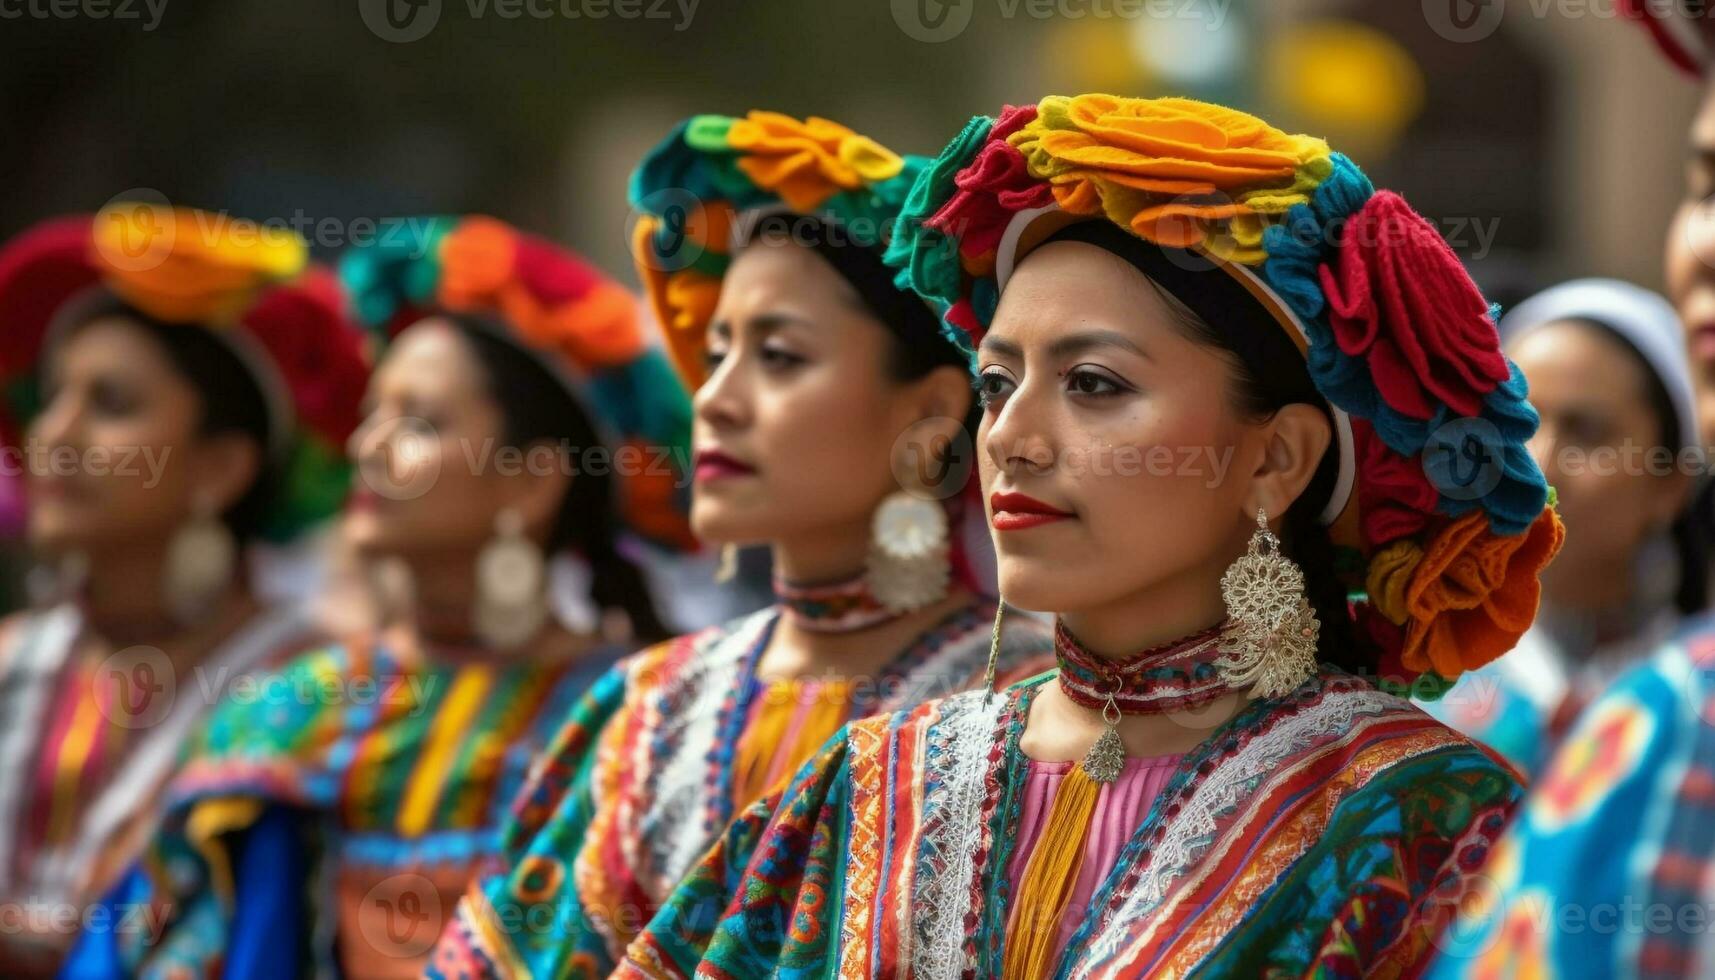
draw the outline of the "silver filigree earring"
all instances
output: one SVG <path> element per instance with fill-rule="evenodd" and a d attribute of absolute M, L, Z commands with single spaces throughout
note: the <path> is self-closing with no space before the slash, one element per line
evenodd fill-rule
<path fill-rule="evenodd" d="M 1219 646 L 1226 657 L 1217 663 L 1229 685 L 1249 688 L 1256 697 L 1275 697 L 1290 693 L 1315 672 L 1320 623 L 1307 598 L 1303 571 L 1280 551 L 1280 541 L 1269 529 L 1265 512 L 1258 508 L 1257 527 L 1246 552 L 1226 570 L 1220 582 L 1230 622 Z"/>

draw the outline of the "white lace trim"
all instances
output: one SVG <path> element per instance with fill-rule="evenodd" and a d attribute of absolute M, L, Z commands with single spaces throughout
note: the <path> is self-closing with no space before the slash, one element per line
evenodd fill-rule
<path fill-rule="evenodd" d="M 1080 979 L 1093 976 L 1132 939 L 1132 925 L 1154 912 L 1169 890 L 1212 843 L 1218 815 L 1231 811 L 1253 792 L 1260 781 L 1279 768 L 1283 761 L 1329 734 L 1347 731 L 1359 714 L 1378 714 L 1403 707 L 1405 703 L 1393 695 L 1370 689 L 1328 693 L 1318 705 L 1282 721 L 1248 743 L 1239 753 L 1199 780 L 1191 797 L 1183 804 L 1179 816 L 1168 824 L 1141 877 L 1116 914 L 1109 916 L 1070 976 Z"/>
<path fill-rule="evenodd" d="M 945 699 L 937 726 L 945 731 L 944 757 L 934 764 L 946 774 L 943 783 L 924 799 L 923 814 L 940 816 L 933 833 L 925 834 L 920 844 L 918 872 L 912 900 L 916 922 L 912 958 L 912 976 L 929 980 L 960 977 L 966 966 L 963 948 L 967 935 L 965 924 L 976 867 L 975 860 L 981 837 L 981 810 L 989 768 L 988 757 L 1000 711 L 1008 700 L 1004 697 L 985 698 L 982 692 L 970 692 Z"/>
<path fill-rule="evenodd" d="M 661 733 L 677 725 L 679 730 L 665 739 L 674 751 L 667 758 L 634 760 L 640 765 L 658 767 L 659 775 L 655 790 L 638 824 L 645 845 L 656 844 L 649 861 L 662 889 L 670 889 L 701 856 L 709 844 L 701 828 L 710 804 L 707 782 L 709 747 L 715 743 L 722 700 L 737 682 L 742 660 L 777 612 L 771 606 L 741 619 L 694 651 L 679 683 L 685 700 L 676 705 L 671 717 L 659 719 Z M 637 747 L 646 753 L 651 746 L 644 745 Z"/>

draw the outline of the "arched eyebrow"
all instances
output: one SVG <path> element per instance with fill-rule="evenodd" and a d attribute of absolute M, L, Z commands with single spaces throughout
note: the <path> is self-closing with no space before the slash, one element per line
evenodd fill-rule
<path fill-rule="evenodd" d="M 810 325 L 811 321 L 805 317 L 783 312 L 771 312 L 753 316 L 744 321 L 749 330 L 766 336 L 791 325 Z M 731 323 L 726 320 L 719 320 L 711 323 L 708 329 L 711 335 L 723 338 L 730 338 L 732 331 Z"/>
<path fill-rule="evenodd" d="M 1093 349 L 1106 348 L 1117 349 L 1150 360 L 1150 355 L 1131 338 L 1121 331 L 1109 329 L 1094 329 L 1068 334 L 1057 338 L 1048 345 L 1048 352 L 1053 358 L 1060 359 Z M 1022 357 L 1022 348 L 1016 343 L 990 334 L 984 337 L 979 346 L 979 352 L 1001 357 L 1017 359 Z"/>

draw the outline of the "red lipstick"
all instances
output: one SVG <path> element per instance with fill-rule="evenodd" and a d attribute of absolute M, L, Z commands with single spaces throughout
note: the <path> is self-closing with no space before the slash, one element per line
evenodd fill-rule
<path fill-rule="evenodd" d="M 991 524 L 996 531 L 1024 530 L 1072 518 L 1073 514 L 1021 493 L 995 493 L 990 496 Z"/>
<path fill-rule="evenodd" d="M 694 459 L 694 480 L 699 483 L 740 476 L 753 475 L 757 472 L 754 467 L 718 450 L 703 450 L 696 453 Z"/>

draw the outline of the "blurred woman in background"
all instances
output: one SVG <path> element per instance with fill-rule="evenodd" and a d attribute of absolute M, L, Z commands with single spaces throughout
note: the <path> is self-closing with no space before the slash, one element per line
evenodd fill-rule
<path fill-rule="evenodd" d="M 8 406 L 29 429 L 5 438 L 7 465 L 23 467 L 29 484 L 29 544 L 54 571 L 40 607 L 8 617 L 0 633 L 0 900 L 17 909 L 40 909 L 43 918 L 0 933 L 0 959 L 10 977 L 53 970 L 76 932 L 66 926 L 134 860 L 154 826 L 155 803 L 186 740 L 217 697 L 247 671 L 314 642 L 317 631 L 301 603 L 267 601 L 247 565 L 260 545 L 287 542 L 334 513 L 349 481 L 340 448 L 355 425 L 368 366 L 330 273 L 306 267 L 306 247 L 294 237 L 227 216 L 140 203 L 40 224 L 0 248 L 0 309 Z"/>
<path fill-rule="evenodd" d="M 644 161 L 633 177 L 632 203 L 642 214 L 633 250 L 682 375 L 695 387 L 693 527 L 705 543 L 769 545 L 775 573 L 776 603 L 755 615 L 675 639 L 622 664 L 580 705 L 507 829 L 503 866 L 476 882 L 430 964 L 439 976 L 511 974 L 606 976 L 639 926 L 733 814 L 781 783 L 847 720 L 982 684 L 991 638 L 999 643 L 999 677 L 1046 667 L 1047 634 L 1026 620 L 1000 640 L 991 629 L 998 606 L 980 593 L 960 529 L 970 468 L 967 418 L 973 408 L 969 360 L 940 330 L 935 312 L 892 280 L 882 249 L 923 159 L 902 157 L 835 122 L 756 111 L 744 117 L 696 116 L 676 128 Z"/>
<path fill-rule="evenodd" d="M 171 789 L 169 814 L 142 867 L 110 898 L 116 906 L 157 908 L 164 924 L 158 935 L 89 936 L 77 964 L 92 974 L 133 971 L 256 977 L 336 972 L 363 977 L 414 975 L 473 868 L 496 849 L 498 824 L 533 758 L 590 682 L 627 650 L 664 634 L 640 575 L 623 553 L 622 527 L 675 547 L 690 545 L 671 460 L 683 458 L 690 404 L 660 353 L 644 345 L 635 297 L 566 251 L 488 218 L 426 222 L 428 236 L 349 254 L 341 270 L 361 320 L 390 341 L 369 389 L 365 419 L 349 444 L 358 471 L 345 532 L 370 557 L 395 561 L 412 597 L 401 627 L 305 654 L 259 684 L 257 696 L 221 704 Z M 572 599 L 552 607 L 549 593 Z"/>
<path fill-rule="evenodd" d="M 1675 311 L 1662 296 L 1625 282 L 1591 278 L 1558 285 L 1519 304 L 1499 324 L 1502 340 L 1525 377 L 1542 422 L 1529 447 L 1558 495 L 1558 508 L 1568 528 L 1568 543 L 1542 577 L 1542 602 L 1536 621 L 1511 654 L 1462 678 L 1441 700 L 1426 706 L 1431 713 L 1507 756 L 1526 773 L 1537 773 L 1584 705 L 1671 634 L 1680 617 L 1703 609 L 1708 586 L 1707 545 L 1691 531 L 1685 512 L 1702 463 L 1692 382 L 1683 335 Z"/>

